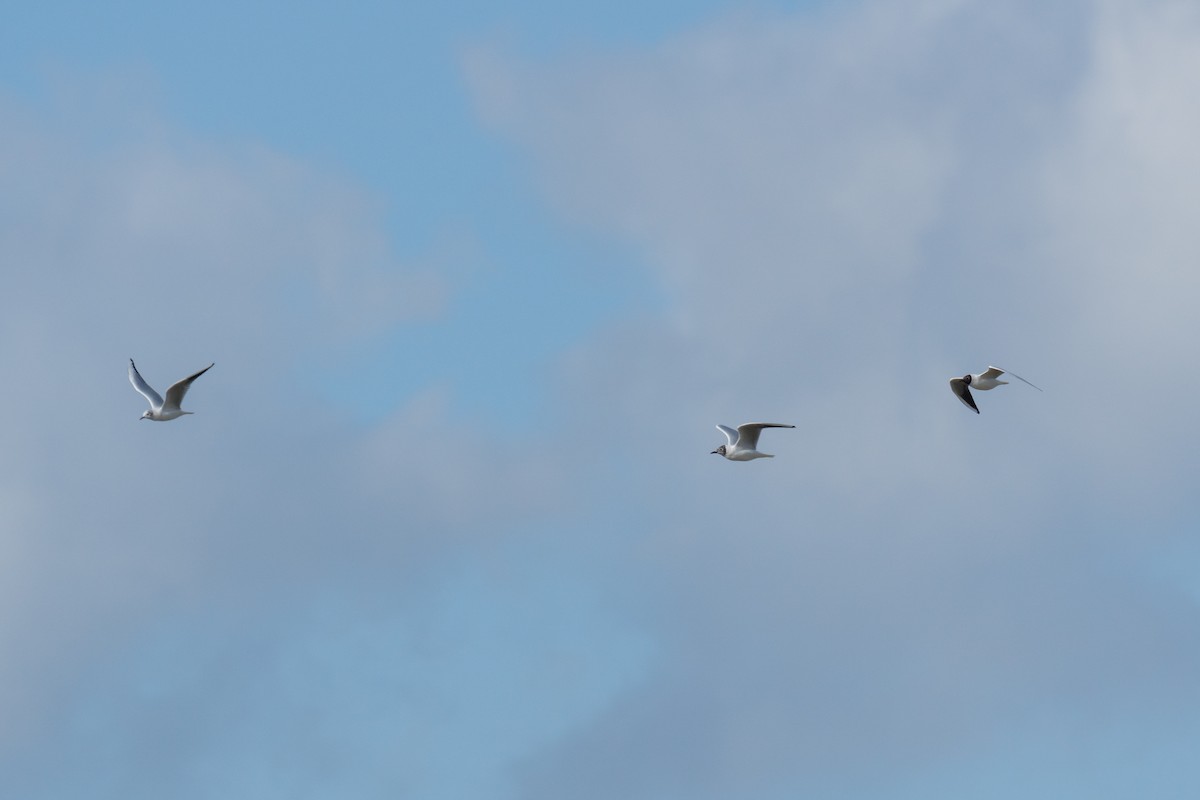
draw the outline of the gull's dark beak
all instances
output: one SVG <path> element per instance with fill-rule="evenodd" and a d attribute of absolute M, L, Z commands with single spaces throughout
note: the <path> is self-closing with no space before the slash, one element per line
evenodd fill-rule
<path fill-rule="evenodd" d="M 712 450 L 710 454 L 718 454 L 720 453 L 716 450 L 713 451 Z"/>

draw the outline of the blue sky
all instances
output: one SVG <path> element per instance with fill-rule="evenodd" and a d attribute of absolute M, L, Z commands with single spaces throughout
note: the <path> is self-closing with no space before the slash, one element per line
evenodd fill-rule
<path fill-rule="evenodd" d="M 27 798 L 468 798 L 490 800 L 727 798 L 1194 797 L 1200 786 L 1200 650 L 1194 484 L 1200 450 L 1191 418 L 1197 256 L 1200 14 L 1170 0 L 1000 4 L 960 0 L 865 0 L 853 3 L 727 3 L 204 6 L 46 4 L 11 11 L 0 35 L 0 358 L 15 389 L 0 398 L 0 624 L 0 795 Z M 215 361 L 186 398 L 194 417 L 148 425 L 124 373 L 130 356 L 157 388 Z M 762 437 L 775 459 L 738 464 L 710 456 L 725 425 L 758 419 L 797 424 Z M 978 417 L 955 401 L 946 380 L 994 363 L 1034 381 L 979 394 Z"/>
<path fill-rule="evenodd" d="M 582 242 L 551 225 L 522 165 L 522 155 L 480 127 L 460 66 L 465 49 L 494 40 L 543 59 L 578 48 L 637 45 L 658 39 L 671 27 L 715 12 L 720 3 L 667 3 L 622 9 L 606 4 L 519 4 L 506 8 L 487 3 L 446 5 L 377 3 L 346 8 L 329 4 L 232 4 L 185 10 L 136 3 L 111 6 L 49 4 L 23 9 L 6 36 L 4 62 L 8 88 L 37 106 L 119 100 L 214 143 L 264 145 L 346 177 L 377 196 L 382 222 L 400 259 L 440 258 L 461 287 L 451 311 L 460 324 L 445 327 L 464 338 L 473 330 L 488 330 L 488 336 L 457 341 L 452 349 L 430 352 L 426 331 L 395 331 L 392 340 L 335 357 L 348 360 L 347 369 L 376 391 L 411 390 L 421 382 L 447 377 L 472 396 L 497 381 L 497 363 L 515 360 L 527 371 L 554 352 L 541 326 L 553 326 L 559 341 L 623 306 L 654 302 L 654 289 L 629 273 L 631 255 L 616 243 Z M 407 383 L 398 383 L 394 370 L 374 370 L 382 354 L 422 352 Z M 386 405 L 341 393 L 333 383 L 330 392 L 370 419 L 386 410 Z M 529 414 L 537 399 L 522 393 L 514 398 L 515 413 Z M 537 314 L 504 314 L 505 308 L 530 303 Z M 494 400 L 468 409 L 485 414 Z M 607 274 L 606 281 L 579 274 Z"/>

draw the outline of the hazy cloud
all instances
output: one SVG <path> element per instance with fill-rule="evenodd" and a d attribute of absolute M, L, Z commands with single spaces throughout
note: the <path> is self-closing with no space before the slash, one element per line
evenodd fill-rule
<path fill-rule="evenodd" d="M 514 525 L 542 520 L 557 494 L 471 421 L 449 420 L 439 394 L 393 398 L 394 417 L 376 429 L 350 426 L 308 389 L 332 344 L 383 335 L 399 324 L 435 325 L 448 299 L 441 275 L 405 268 L 390 251 L 379 201 L 345 180 L 256 146 L 202 144 L 162 123 L 146 126 L 122 107 L 96 109 L 90 127 L 69 128 L 53 113 L 6 100 L 0 108 L 0 166 L 8 198 L 0 229 L 0 258 L 11 268 L 0 306 L 4 334 L 0 352 L 15 387 L 0 402 L 5 419 L 0 467 L 1 517 L 0 747 L 8 789 L 29 798 L 77 794 L 85 781 L 92 796 L 198 796 L 272 792 L 308 797 L 357 787 L 367 794 L 406 784 L 398 775 L 350 779 L 369 764 L 395 772 L 396 750 L 438 715 L 412 707 L 426 697 L 454 701 L 453 691 L 428 681 L 473 653 L 438 652 L 445 630 L 427 632 L 435 652 L 424 660 L 405 644 L 418 608 L 436 607 L 437 580 L 466 568 L 450 555 L 476 540 L 503 562 Z M 124 378 L 129 356 L 159 390 L 214 359 L 218 366 L 192 387 L 187 403 L 198 415 L 166 427 L 137 421 L 144 405 Z M 494 595 L 494 618 L 515 613 L 504 590 L 482 578 L 464 584 L 471 597 Z M 574 650 L 570 630 L 561 629 L 534 648 Z M 441 767 L 421 770 L 413 785 L 436 785 L 449 774 Z M 471 720 L 470 709 L 454 705 L 446 736 Z M 361 743 L 382 730 L 387 743 L 363 752 Z M 612 678 L 594 673 L 584 683 L 604 688 Z M 337 630 L 342 613 L 358 620 Z M 397 691 L 388 704 L 369 699 Z"/>
<path fill-rule="evenodd" d="M 624 434 L 645 452 L 631 468 L 651 488 L 642 493 L 661 601 L 653 615 L 668 646 L 656 677 L 590 728 L 526 767 L 529 797 L 794 796 L 796 791 L 874 794 L 897 785 L 959 785 L 960 770 L 1029 736 L 1074 760 L 1120 739 L 1195 737 L 1175 709 L 1197 702 L 1195 608 L 1187 583 L 1164 584 L 1158 564 L 1187 530 L 1196 437 L 1175 422 L 1196 382 L 1178 371 L 1196 324 L 1185 307 L 1197 288 L 1181 267 L 1200 238 L 1184 222 L 1195 128 L 1186 67 L 1200 31 L 1190 11 L 1172 4 L 997 8 L 979 3 L 880 3 L 793 17 L 723 19 L 644 52 L 534 66 L 482 51 L 468 62 L 484 115 L 533 154 L 551 199 L 567 219 L 637 244 L 671 299 L 671 319 L 610 335 L 580 358 L 579 399 L 620 381 Z M 753 473 L 687 458 L 713 424 L 752 418 L 800 423 L 770 439 L 780 458 Z M 1013 368 L 1044 386 L 1044 395 L 1020 385 L 982 396 L 983 416 L 956 414 L 945 379 L 992 363 Z M 1115 768 L 1071 775 L 1074 789 L 1100 790 Z M 1175 762 L 1174 779 L 1194 785 L 1195 770 Z"/>
<path fill-rule="evenodd" d="M 500 434 L 461 414 L 447 385 L 410 386 L 374 406 L 378 421 L 350 423 L 313 385 L 345 378 L 330 352 L 377 347 L 401 325 L 451 335 L 454 282 L 433 255 L 414 267 L 393 254 L 385 202 L 343 177 L 262 145 L 199 140 L 109 91 L 81 90 L 64 111 L 0 100 L 0 261 L 12 266 L 0 304 L 0 356 L 16 386 L 0 403 L 0 715 L 0 771 L 20 797 L 525 797 L 529 798 L 924 797 L 1192 796 L 1200 665 L 1192 534 L 1197 439 L 1187 420 L 1195 279 L 1187 268 L 1200 240 L 1189 220 L 1199 119 L 1190 81 L 1200 19 L 1181 3 L 993 3 L 871 2 L 799 12 L 726 15 L 649 47 L 529 63 L 498 50 L 469 52 L 465 66 L 481 116 L 533 166 L 555 221 L 634 256 L 663 295 L 660 308 L 624 312 L 545 367 L 546 414 Z M 129 356 L 158 387 L 216 360 L 188 398 L 197 416 L 165 426 L 136 421 L 143 407 L 123 376 Z M 708 453 L 722 438 L 712 426 L 754 419 L 798 424 L 763 436 L 771 461 L 732 465 Z M 979 417 L 958 405 L 945 381 L 991 362 L 1034 380 L 981 395 Z M 535 378 L 500 364 L 496 397 Z"/>

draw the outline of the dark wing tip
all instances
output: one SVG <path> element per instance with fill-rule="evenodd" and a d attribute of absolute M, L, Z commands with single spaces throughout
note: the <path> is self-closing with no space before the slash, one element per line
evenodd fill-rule
<path fill-rule="evenodd" d="M 980 413 L 967 384 L 960 378 L 952 378 L 949 383 L 955 395 L 967 406 L 976 413 Z"/>

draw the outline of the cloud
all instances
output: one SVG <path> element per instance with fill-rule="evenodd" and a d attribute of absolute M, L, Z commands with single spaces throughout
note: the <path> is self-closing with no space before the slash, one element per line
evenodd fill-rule
<path fill-rule="evenodd" d="M 414 699 L 447 662 L 471 661 L 482 632 L 476 631 L 459 650 L 421 660 L 398 643 L 372 643 L 410 630 L 436 600 L 437 576 L 457 575 L 467 543 L 484 542 L 503 564 L 515 527 L 543 522 L 555 496 L 546 466 L 512 457 L 475 421 L 447 420 L 448 399 L 430 387 L 426 395 L 393 397 L 390 414 L 378 428 L 343 424 L 309 387 L 332 343 L 370 342 L 403 325 L 437 326 L 449 291 L 441 275 L 398 262 L 382 229 L 383 203 L 347 180 L 258 145 L 202 142 L 160 120 L 152 125 L 120 104 L 93 109 L 83 127 L 6 97 L 0 104 L 0 167 L 8 198 L 0 227 L 0 260 L 12 268 L 0 304 L 0 357 L 18 389 L 3 395 L 0 465 L 0 587 L 5 609 L 0 626 L 0 764 L 22 796 L 203 796 L 358 786 L 366 797 L 402 782 L 393 774 L 373 775 L 375 765 L 393 769 L 395 743 L 417 735 L 406 723 Z M 165 426 L 137 422 L 143 406 L 124 376 L 130 356 L 159 390 L 213 359 L 217 364 L 188 393 L 194 416 Z M 483 579 L 467 582 L 463 592 L 489 600 L 496 620 L 523 629 L 503 587 Z M 529 656 L 579 649 L 568 629 L 551 627 Z M 373 710 L 368 699 L 399 684 L 411 692 Z M 460 732 L 471 710 L 455 704 L 445 729 Z M 593 674 L 581 682 L 603 693 L 609 677 Z M 379 748 L 359 748 L 381 730 L 391 739 Z M 459 632 L 427 632 L 435 649 Z M 422 773 L 433 784 L 448 774 L 441 766 Z M 593 620 L 603 614 L 584 603 L 578 613 Z M 525 650 L 507 668 L 519 674 Z"/>
<path fill-rule="evenodd" d="M 1179 424 L 1196 380 L 1178 369 L 1187 359 L 1194 280 L 1180 269 L 1200 239 L 1186 223 L 1194 158 L 1185 144 L 1200 126 L 1186 77 L 1200 27 L 1188 9 L 1169 3 L 1005 7 L 966 3 L 868 3 L 817 14 L 724 18 L 645 51 L 538 65 L 479 50 L 466 60 L 483 116 L 531 155 L 553 207 L 569 223 L 636 245 L 669 299 L 669 316 L 609 331 L 566 364 L 574 408 L 611 387 L 612 424 L 600 423 L 588 445 L 630 442 L 631 503 L 644 510 L 639 579 L 657 587 L 642 614 L 653 621 L 665 653 L 655 675 L 588 728 L 523 767 L 523 797 L 876 795 L 886 786 L 936 784 L 997 753 L 1010 752 L 1012 772 L 1038 760 L 1014 745 L 1031 737 L 1071 759 L 1143 737 L 1160 743 L 1197 735 L 1174 711 L 1196 701 L 1195 605 L 1185 581 L 1164 582 L 1157 565 L 1189 530 L 1196 438 Z M 704 431 L 755 418 L 800 424 L 771 438 L 778 459 L 746 469 L 702 462 Z M 1015 369 L 1047 390 L 1041 395 L 1020 384 L 981 396 L 982 417 L 963 415 L 945 386 L 948 377 L 992 363 Z M 1103 789 L 1105 770 L 1069 777 L 1082 792 Z M 1195 783 L 1194 769 L 1176 764 L 1174 778 Z"/>
<path fill-rule="evenodd" d="M 21 796 L 187 796 L 657 797 L 932 796 L 993 795 L 1102 796 L 1116 785 L 1196 785 L 1195 766 L 1170 754 L 1196 740 L 1197 642 L 1190 539 L 1197 443 L 1186 426 L 1191 278 L 1176 272 L 1197 244 L 1186 214 L 1194 122 L 1186 69 L 1200 26 L 1180 4 L 873 3 L 801 14 L 725 16 L 648 49 L 528 65 L 494 51 L 470 53 L 467 66 L 482 116 L 529 157 L 557 221 L 631 249 L 663 294 L 662 310 L 615 319 L 555 363 L 549 414 L 534 429 L 498 433 L 461 416 L 444 385 L 418 386 L 372 424 L 349 425 L 310 388 L 331 347 L 372 347 L 398 326 L 439 327 L 452 292 L 443 274 L 398 261 L 382 228 L 388 209 L 350 181 L 255 144 L 203 142 L 141 110 L 100 104 L 68 120 L 6 98 L 0 106 L 1 261 L 19 266 L 0 300 L 0 358 L 24 388 L 1 396 L 0 476 L 0 649 L 0 764 Z M 215 359 L 188 399 L 198 415 L 167 426 L 136 422 L 141 406 L 123 376 L 130 355 L 157 386 Z M 722 439 L 712 426 L 758 419 L 798 424 L 769 434 L 774 461 L 731 465 L 707 453 Z M 978 418 L 951 397 L 947 377 L 991 363 L 1015 369 L 1047 391 L 1015 384 L 983 395 Z M 1156 759 L 1113 757 L 1151 747 Z"/>

